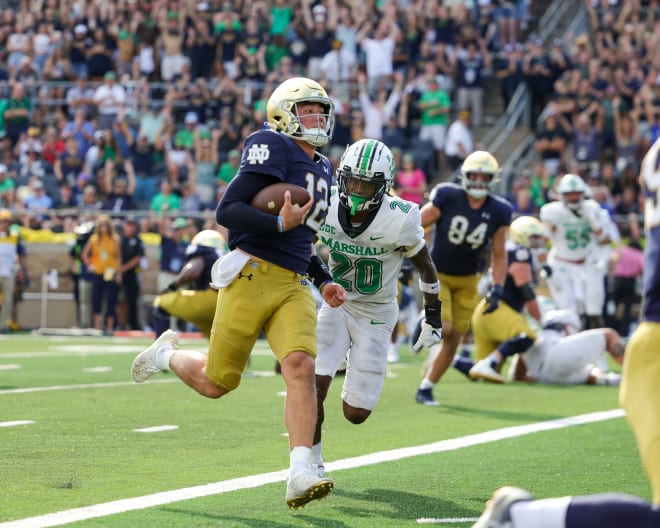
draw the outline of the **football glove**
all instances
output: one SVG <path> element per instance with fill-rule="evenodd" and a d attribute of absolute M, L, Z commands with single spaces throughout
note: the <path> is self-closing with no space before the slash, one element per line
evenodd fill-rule
<path fill-rule="evenodd" d="M 425 312 L 424 319 L 421 323 L 421 330 L 419 336 L 413 345 L 413 351 L 416 355 L 424 347 L 429 347 L 440 342 L 442 336 L 441 309 L 441 305 L 440 300 L 430 305 L 425 306 L 424 310 Z"/>
<path fill-rule="evenodd" d="M 487 306 L 483 313 L 485 315 L 493 312 L 499 307 L 499 303 L 503 296 L 503 288 L 500 284 L 496 284 L 491 287 L 485 298 Z"/>
<path fill-rule="evenodd" d="M 552 269 L 550 265 L 546 263 L 544 263 L 541 267 L 540 274 L 541 278 L 546 279 L 550 278 L 552 275 Z"/>

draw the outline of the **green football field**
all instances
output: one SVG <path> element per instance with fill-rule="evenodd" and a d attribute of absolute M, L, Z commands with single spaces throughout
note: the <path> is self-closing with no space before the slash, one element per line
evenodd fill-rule
<path fill-rule="evenodd" d="M 315 527 L 330 528 L 419 526 L 470 527 L 494 489 L 505 484 L 525 487 L 538 497 L 618 491 L 651 499 L 632 434 L 618 406 L 617 387 L 564 387 L 517 384 L 496 385 L 470 382 L 456 371 L 449 372 L 434 392 L 443 405 L 431 409 L 413 402 L 423 360 L 401 347 L 401 363 L 391 367 L 379 405 L 366 424 L 351 426 L 341 415 L 341 376 L 334 381 L 326 406 L 324 449 L 327 473 L 335 479 L 335 490 L 327 499 L 310 503 L 303 510 L 289 510 L 284 502 L 285 478 L 288 467 L 288 442 L 283 422 L 284 382 L 273 371 L 274 359 L 265 342 L 259 342 L 239 390 L 219 400 L 203 399 L 169 373 L 158 374 L 140 386 L 130 381 L 130 365 L 135 355 L 151 342 L 143 338 L 0 336 L 0 527 L 84 526 L 131 527 Z M 182 347 L 204 350 L 204 340 L 182 340 Z"/>

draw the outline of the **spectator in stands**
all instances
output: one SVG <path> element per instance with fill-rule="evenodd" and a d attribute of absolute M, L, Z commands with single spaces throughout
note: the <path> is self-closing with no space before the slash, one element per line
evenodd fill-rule
<path fill-rule="evenodd" d="M 81 258 L 92 276 L 92 284 L 91 301 L 93 316 L 93 327 L 100 331 L 103 327 L 108 334 L 114 330 L 116 318 L 116 307 L 118 288 L 122 281 L 121 266 L 121 256 L 120 239 L 108 215 L 102 214 L 97 216 L 95 229 L 81 252 Z M 103 325 L 102 310 L 105 301 L 105 325 Z"/>
<path fill-rule="evenodd" d="M 83 172 L 85 163 L 84 152 L 80 146 L 81 144 L 75 136 L 71 135 L 66 141 L 65 150 L 57 157 L 53 166 L 53 171 L 59 183 L 66 181 L 73 185 L 78 175 Z"/>
<path fill-rule="evenodd" d="M 429 141 L 432 145 L 435 152 L 435 166 L 439 171 L 444 165 L 444 148 L 449 116 L 451 108 L 451 102 L 449 93 L 440 87 L 436 76 L 432 74 L 427 77 L 425 87 L 421 93 L 417 105 L 421 112 L 421 124 L 418 138 L 422 141 Z"/>
<path fill-rule="evenodd" d="M 461 165 L 464 159 L 474 151 L 474 146 L 472 133 L 469 127 L 470 119 L 470 111 L 463 109 L 458 112 L 457 119 L 449 126 L 445 143 L 445 156 L 452 175 Z"/>
<path fill-rule="evenodd" d="M 459 48 L 456 55 L 457 87 L 457 107 L 465 109 L 469 109 L 472 113 L 472 126 L 479 127 L 483 124 L 483 100 L 486 72 L 492 69 L 492 64 L 490 54 L 486 48 L 485 41 L 482 39 L 468 42 L 464 48 Z"/>
<path fill-rule="evenodd" d="M 186 54 L 190 61 L 191 73 L 193 80 L 208 77 L 215 59 L 216 47 L 216 37 L 212 32 L 209 21 L 201 17 L 193 17 L 193 23 L 188 26 L 186 36 L 184 42 L 184 47 Z"/>
<path fill-rule="evenodd" d="M 132 197 L 135 189 L 135 178 L 132 170 L 127 172 L 126 177 L 119 177 L 114 169 L 114 173 L 111 177 L 111 182 L 106 182 L 106 186 L 111 185 L 105 189 L 106 200 L 103 209 L 107 211 L 118 212 L 135 210 L 135 208 Z"/>
<path fill-rule="evenodd" d="M 165 178 L 160 182 L 160 192 L 154 195 L 150 203 L 149 209 L 154 213 L 158 214 L 162 214 L 168 211 L 175 211 L 180 209 L 180 196 L 173 191 L 171 182 Z"/>
<path fill-rule="evenodd" d="M 615 155 L 616 169 L 620 172 L 630 163 L 636 171 L 639 165 L 639 157 L 642 150 L 642 139 L 638 131 L 637 112 L 633 110 L 627 112 L 622 106 L 622 101 L 620 97 L 613 98 L 614 113 Z"/>
<path fill-rule="evenodd" d="M 397 34 L 399 30 L 396 19 L 392 14 L 384 15 L 378 21 L 372 17 L 362 24 L 356 36 L 357 42 L 364 53 L 366 65 L 366 80 L 369 90 L 375 89 L 383 79 L 388 80 L 393 75 L 393 54 Z"/>
<path fill-rule="evenodd" d="M 541 124 L 539 129 L 536 134 L 535 145 L 535 149 L 543 166 L 546 173 L 554 177 L 559 174 L 559 168 L 565 153 L 570 137 L 561 124 L 560 120 L 565 121 L 565 118 L 557 111 L 555 106 L 551 104 L 541 119 Z"/>
<path fill-rule="evenodd" d="M 84 110 L 86 119 L 90 118 L 95 110 L 94 99 L 94 89 L 89 86 L 87 73 L 80 73 L 76 79 L 76 84 L 66 90 L 66 100 L 69 118 L 74 119 L 76 111 L 80 109 Z"/>
<path fill-rule="evenodd" d="M 13 192 L 15 188 L 15 183 L 13 178 L 8 174 L 8 170 L 5 164 L 0 163 L 0 207 L 7 208 L 9 201 L 8 194 Z"/>
<path fill-rule="evenodd" d="M 508 43 L 503 47 L 504 57 L 495 62 L 494 68 L 495 70 L 495 77 L 500 81 L 500 91 L 505 109 L 509 104 L 517 88 L 524 80 L 522 68 L 522 45 L 518 43 L 514 44 Z"/>
<path fill-rule="evenodd" d="M 401 157 L 401 168 L 396 173 L 394 184 L 394 189 L 399 197 L 413 202 L 421 206 L 426 200 L 425 195 L 427 188 L 427 178 L 424 172 L 417 166 L 413 154 L 407 153 Z"/>
<path fill-rule="evenodd" d="M 88 75 L 87 60 L 87 54 L 92 44 L 92 40 L 88 36 L 88 29 L 86 25 L 82 24 L 76 24 L 73 30 L 73 36 L 68 45 L 69 60 L 70 62 L 72 74 L 80 78 L 81 75 Z"/>
<path fill-rule="evenodd" d="M 88 184 L 84 186 L 81 196 L 80 205 L 81 214 L 88 215 L 93 215 L 104 209 L 104 204 L 100 197 L 96 185 Z"/>
<path fill-rule="evenodd" d="M 241 155 L 239 151 L 234 149 L 229 152 L 227 161 L 221 164 L 217 176 L 217 188 L 215 200 L 217 204 L 221 198 L 227 186 L 237 173 L 239 168 Z"/>
<path fill-rule="evenodd" d="M 369 94 L 367 80 L 367 75 L 363 72 L 358 72 L 358 79 L 359 101 L 364 118 L 364 137 L 382 140 L 383 128 L 391 116 L 395 114 L 396 108 L 401 99 L 403 84 L 403 75 L 397 72 L 394 76 L 395 82 L 390 93 L 384 83 L 378 85 L 376 97 L 372 98 Z"/>
<path fill-rule="evenodd" d="M 596 113 L 596 120 L 593 125 L 588 113 L 580 113 L 576 118 L 571 142 L 573 150 L 573 156 L 578 163 L 578 169 L 581 175 L 587 176 L 590 171 L 599 171 L 600 151 L 602 137 L 603 115 L 599 109 Z"/>
<path fill-rule="evenodd" d="M 117 119 L 121 111 L 125 110 L 126 96 L 126 92 L 123 86 L 116 82 L 116 75 L 114 71 L 108 71 L 103 76 L 103 83 L 95 91 L 93 100 L 96 105 L 98 113 L 98 129 L 111 129 L 114 123 Z"/>
<path fill-rule="evenodd" d="M 41 145 L 36 144 L 29 147 L 26 157 L 27 158 L 20 166 L 20 168 L 18 180 L 21 184 L 33 178 L 37 179 L 43 183 L 47 169 L 46 165 L 41 158 Z"/>
<path fill-rule="evenodd" d="M 352 53 L 344 49 L 342 41 L 334 38 L 331 43 L 331 50 L 326 53 L 322 58 L 320 65 L 320 77 L 313 77 L 318 79 L 322 82 L 327 85 L 334 94 L 341 95 L 349 93 L 349 82 L 355 77 L 356 69 L 356 62 Z"/>
<path fill-rule="evenodd" d="M 12 81 L 22 83 L 27 87 L 32 87 L 42 79 L 42 73 L 34 64 L 30 56 L 27 55 L 22 58 L 19 66 L 11 77 Z"/>
<path fill-rule="evenodd" d="M 93 141 L 93 135 L 95 131 L 94 125 L 88 120 L 85 108 L 78 108 L 75 112 L 72 120 L 67 122 L 67 123 L 61 132 L 61 136 L 65 141 L 72 137 L 78 144 L 77 152 L 84 156 L 84 153 L 87 152 Z"/>
<path fill-rule="evenodd" d="M 91 44 L 86 53 L 87 65 L 87 73 L 92 81 L 101 81 L 106 79 L 105 75 L 109 72 L 115 73 L 115 64 L 113 58 L 114 53 L 117 47 L 116 42 L 106 31 L 103 26 L 97 26 L 92 29 Z"/>
<path fill-rule="evenodd" d="M 195 174 L 196 179 L 195 181 L 196 193 L 199 198 L 202 205 L 206 207 L 215 207 L 216 189 L 216 177 L 219 168 L 218 161 L 218 150 L 217 145 L 218 131 L 214 130 L 203 129 L 199 130 L 195 138 L 195 154 L 194 158 Z"/>
<path fill-rule="evenodd" d="M 160 74 L 162 81 L 167 82 L 172 81 L 176 75 L 181 75 L 182 71 L 183 65 L 187 60 L 183 53 L 183 49 L 185 22 L 187 13 L 185 8 L 181 5 L 179 11 L 172 11 L 167 7 L 160 12 L 162 14 L 158 23 L 160 30 L 160 37 L 162 41 L 163 51 Z"/>
<path fill-rule="evenodd" d="M 25 91 L 25 87 L 21 82 L 16 82 L 11 90 L 11 94 L 4 107 L 2 115 L 5 128 L 5 134 L 9 139 L 12 147 L 17 143 L 21 135 L 27 131 L 32 111 L 32 103 Z"/>
<path fill-rule="evenodd" d="M 30 191 L 24 200 L 23 205 L 27 218 L 31 219 L 28 226 L 34 228 L 39 228 L 41 223 L 48 219 L 47 211 L 53 208 L 54 201 L 45 191 L 43 182 L 39 179 L 33 179 L 30 184 Z"/>
<path fill-rule="evenodd" d="M 549 96 L 552 90 L 552 71 L 550 68 L 549 58 L 545 52 L 543 39 L 534 36 L 528 43 L 528 49 L 523 58 L 523 74 L 531 93 L 531 113 L 530 130 L 536 130 L 537 121 L 547 102 Z"/>
<path fill-rule="evenodd" d="M 307 47 L 307 60 L 306 75 L 311 78 L 316 79 L 322 79 L 322 73 L 321 64 L 325 55 L 331 51 L 337 24 L 337 4 L 336 0 L 329 0 L 325 3 L 320 3 L 313 6 L 310 2 L 300 2 L 300 8 L 302 12 L 302 20 L 306 31 L 302 32 L 299 27 L 299 32 L 304 34 Z"/>

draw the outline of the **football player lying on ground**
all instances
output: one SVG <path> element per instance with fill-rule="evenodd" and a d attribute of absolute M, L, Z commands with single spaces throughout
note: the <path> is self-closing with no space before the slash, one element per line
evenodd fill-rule
<path fill-rule="evenodd" d="M 286 385 L 285 422 L 288 433 L 290 464 L 285 500 L 289 507 L 296 508 L 326 496 L 332 491 L 334 483 L 331 479 L 319 477 L 312 467 L 310 458 L 317 411 L 314 376 L 314 360 L 317 350 L 316 327 L 317 317 L 316 306 L 307 277 L 312 259 L 312 244 L 326 217 L 333 169 L 331 162 L 316 150 L 330 141 L 334 123 L 334 104 L 320 84 L 308 78 L 291 78 L 278 85 L 267 101 L 267 130 L 261 129 L 246 137 L 239 170 L 225 191 L 216 211 L 217 224 L 227 227 L 230 251 L 213 271 L 213 282 L 219 287 L 215 312 L 207 355 L 193 350 L 179 350 L 177 334 L 169 330 L 133 360 L 132 379 L 139 384 L 163 369 L 170 369 L 184 382 L 205 397 L 217 399 L 235 390 L 239 385 L 255 343 L 263 330 L 273 352 L 282 365 L 282 374 Z M 283 182 L 306 188 L 310 199 L 301 206 L 293 207 L 291 191 L 285 191 L 281 207 L 270 213 L 251 205 L 253 198 L 266 187 Z M 336 283 L 327 283 L 322 290 L 324 300 L 335 307 L 345 300 L 345 290 Z"/>
<path fill-rule="evenodd" d="M 209 338 L 212 326 L 217 300 L 217 291 L 211 287 L 211 270 L 215 262 L 226 253 L 224 237 L 216 230 L 207 229 L 198 233 L 186 248 L 183 267 L 174 280 L 154 299 L 153 327 L 157 338 L 169 329 L 171 316 L 194 324 L 205 337 Z"/>
<path fill-rule="evenodd" d="M 620 335 L 611 328 L 594 329 L 580 332 L 580 320 L 574 311 L 566 310 L 551 310 L 543 315 L 542 330 L 537 333 L 534 344 L 523 353 L 514 356 L 509 371 L 509 380 L 535 382 L 550 384 L 583 384 L 618 385 L 620 381 L 620 374 L 607 371 L 606 351 L 620 365 L 623 361 L 625 345 Z M 464 357 L 459 357 L 454 364 L 455 368 L 468 375 L 474 365 L 473 361 Z"/>
<path fill-rule="evenodd" d="M 648 528 L 660 526 L 660 467 L 658 446 L 660 439 L 660 384 L 660 356 L 657 351 L 660 340 L 660 209 L 657 198 L 660 187 L 660 138 L 652 146 L 642 162 L 640 178 L 645 199 L 644 217 L 646 236 L 642 320 L 627 345 L 619 399 L 634 434 L 644 467 L 651 486 L 653 506 L 637 497 L 616 493 L 535 500 L 528 491 L 514 487 L 503 487 L 496 491 L 474 528 Z"/>
<path fill-rule="evenodd" d="M 329 267 L 333 277 L 347 291 L 347 299 L 339 308 L 331 308 L 326 302 L 321 306 L 317 324 L 318 350 L 315 367 L 318 404 L 318 417 L 311 460 L 320 476 L 325 475 L 322 454 L 322 427 L 324 420 L 324 402 L 333 378 L 344 359 L 348 358 L 341 396 L 345 419 L 354 424 L 360 424 L 367 420 L 379 400 L 386 374 L 389 343 L 399 316 L 398 299 L 398 279 L 405 256 L 419 273 L 419 288 L 423 294 L 425 315 L 415 347 L 431 346 L 440 341 L 441 329 L 439 286 L 436 269 L 426 247 L 419 209 L 417 204 L 388 195 L 393 180 L 394 160 L 390 149 L 379 140 L 363 139 L 347 147 L 341 158 L 337 171 L 338 188 L 333 188 L 333 197 L 325 223 L 320 229 L 321 242 L 330 249 Z"/>

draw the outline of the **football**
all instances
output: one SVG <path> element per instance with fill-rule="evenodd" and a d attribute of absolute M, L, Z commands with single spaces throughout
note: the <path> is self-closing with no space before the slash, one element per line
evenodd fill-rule
<path fill-rule="evenodd" d="M 281 182 L 266 187 L 261 190 L 252 198 L 251 203 L 252 206 L 262 211 L 277 215 L 284 203 L 284 195 L 287 190 L 291 192 L 291 203 L 294 205 L 304 205 L 310 199 L 310 195 L 305 188 L 291 183 Z"/>

